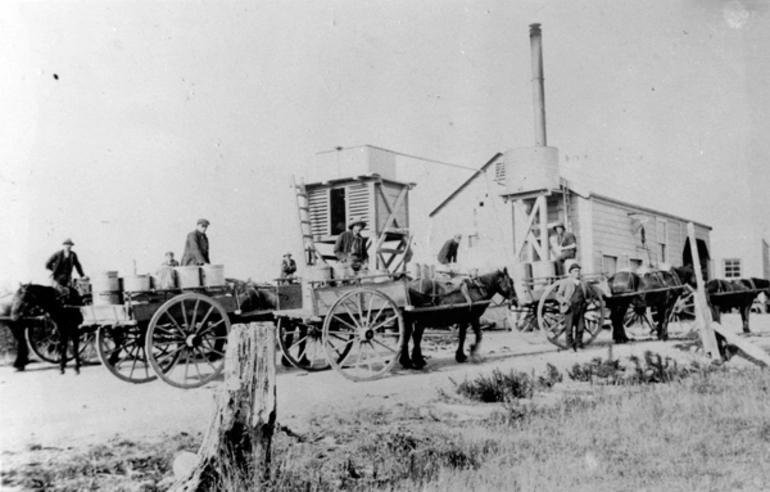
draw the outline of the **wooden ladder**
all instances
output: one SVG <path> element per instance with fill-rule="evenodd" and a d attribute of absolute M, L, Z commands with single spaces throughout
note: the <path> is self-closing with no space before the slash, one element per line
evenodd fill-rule
<path fill-rule="evenodd" d="M 292 179 L 292 185 L 296 196 L 302 243 L 306 253 L 305 258 L 309 265 L 313 265 L 317 263 L 328 264 L 316 246 L 312 230 L 310 216 L 309 199 L 303 178 L 300 178 L 299 182 L 293 174 Z"/>

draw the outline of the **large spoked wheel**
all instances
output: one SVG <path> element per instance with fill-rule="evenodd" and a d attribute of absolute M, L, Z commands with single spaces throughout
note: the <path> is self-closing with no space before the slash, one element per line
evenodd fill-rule
<path fill-rule="evenodd" d="M 223 370 L 227 338 L 230 327 L 230 321 L 227 313 L 218 302 L 207 296 L 196 293 L 186 293 L 170 299 L 157 310 L 150 321 L 145 347 L 150 364 L 158 376 L 167 383 L 178 388 L 193 388 L 202 386 L 210 382 L 220 375 Z"/>
<path fill-rule="evenodd" d="M 337 299 L 328 312 L 323 325 L 323 343 L 327 360 L 333 368 L 349 379 L 356 381 L 372 380 L 384 376 L 397 362 L 405 331 L 403 317 L 400 309 L 391 298 L 379 291 L 369 288 L 362 288 L 347 292 Z"/>
<path fill-rule="evenodd" d="M 150 366 L 145 349 L 145 343 L 147 324 L 128 326 L 116 326 L 104 325 L 100 327 L 97 333 L 97 344 L 98 356 L 102 363 L 110 372 L 121 380 L 137 384 L 150 382 L 157 379 Z"/>
<path fill-rule="evenodd" d="M 694 323 L 695 315 L 694 289 L 687 284 L 675 303 L 669 316 L 669 320 L 668 331 L 670 336 L 687 336 L 694 332 L 696 328 Z"/>
<path fill-rule="evenodd" d="M 315 324 L 307 324 L 285 317 L 280 317 L 277 321 L 280 347 L 282 351 L 282 363 L 286 366 L 293 366 L 308 371 L 320 371 L 328 369 L 332 366 L 328 363 L 322 341 L 322 326 Z"/>
<path fill-rule="evenodd" d="M 41 360 L 52 363 L 58 363 L 60 359 L 59 347 L 61 342 L 57 326 L 49 316 L 43 316 L 34 320 L 27 328 L 25 334 L 28 345 L 33 353 Z M 81 362 L 85 364 L 90 364 L 98 361 L 98 354 L 96 340 L 96 330 L 88 327 L 79 329 L 79 350 Z M 72 360 L 72 345 L 67 346 L 67 361 Z"/>
<path fill-rule="evenodd" d="M 34 354 L 43 361 L 53 363 L 58 363 L 60 359 L 59 345 L 61 343 L 57 327 L 53 320 L 48 316 L 43 316 L 33 320 L 26 330 L 26 337 L 29 347 Z"/>
<path fill-rule="evenodd" d="M 559 304 L 555 297 L 555 293 L 558 283 L 553 283 L 543 293 L 538 304 L 537 314 L 538 324 L 541 330 L 545 333 L 548 341 L 563 349 L 569 348 L 566 339 L 566 333 L 565 314 L 561 313 Z M 588 284 L 586 294 L 586 307 L 583 315 L 584 329 L 582 342 L 584 346 L 593 342 L 603 328 L 605 315 L 605 304 L 600 290 L 592 284 Z"/>

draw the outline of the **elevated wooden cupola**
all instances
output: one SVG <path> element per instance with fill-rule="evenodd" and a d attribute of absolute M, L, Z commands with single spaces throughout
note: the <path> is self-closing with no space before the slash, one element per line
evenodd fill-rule
<path fill-rule="evenodd" d="M 306 170 L 309 183 L 298 188 L 303 188 L 307 198 L 307 220 L 305 235 L 306 261 L 311 264 L 336 261 L 333 252 L 334 243 L 352 219 L 364 219 L 367 224 L 361 235 L 368 238 L 369 269 L 394 271 L 405 270 L 409 257 L 407 253 L 411 240 L 409 217 L 409 192 L 415 185 L 398 181 L 396 175 L 396 152 L 369 145 L 346 147 L 339 147 L 316 154 L 316 158 Z"/>

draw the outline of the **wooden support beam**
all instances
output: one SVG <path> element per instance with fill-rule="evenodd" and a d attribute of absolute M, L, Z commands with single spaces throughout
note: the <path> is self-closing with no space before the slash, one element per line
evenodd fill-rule
<path fill-rule="evenodd" d="M 705 285 L 702 275 L 699 257 L 696 244 L 694 226 L 693 222 L 689 222 L 687 226 L 690 246 L 692 255 L 697 287 L 694 293 L 695 315 L 695 324 L 699 331 L 704 352 L 709 358 L 716 359 L 720 357 L 717 342 L 712 325 L 713 323 L 713 318 L 707 302 L 705 291 Z"/>

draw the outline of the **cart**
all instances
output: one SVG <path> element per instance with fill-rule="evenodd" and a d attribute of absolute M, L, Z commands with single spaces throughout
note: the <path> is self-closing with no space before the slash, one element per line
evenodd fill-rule
<path fill-rule="evenodd" d="M 85 326 L 97 326 L 97 350 L 102 364 L 119 379 L 134 383 L 146 383 L 159 378 L 177 388 L 193 388 L 203 386 L 219 376 L 223 369 L 228 332 L 232 324 L 273 320 L 272 309 L 244 312 L 235 283 L 227 281 L 226 285 L 133 292 L 124 292 L 124 304 L 81 306 Z M 292 298 L 285 294 L 292 290 L 291 286 L 275 287 L 277 300 Z"/>
<path fill-rule="evenodd" d="M 373 380 L 384 376 L 396 365 L 403 345 L 407 323 L 431 317 L 439 311 L 465 310 L 488 305 L 492 300 L 459 303 L 452 305 L 417 307 L 412 305 L 409 298 L 409 278 L 402 274 L 380 274 L 373 276 L 362 276 L 326 281 L 306 281 L 303 285 L 305 302 L 302 309 L 277 310 L 274 314 L 279 330 L 279 342 L 286 361 L 299 368 L 314 371 L 332 368 L 347 378 L 356 381 Z"/>

